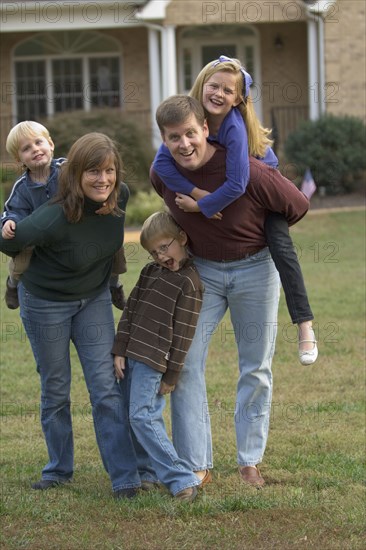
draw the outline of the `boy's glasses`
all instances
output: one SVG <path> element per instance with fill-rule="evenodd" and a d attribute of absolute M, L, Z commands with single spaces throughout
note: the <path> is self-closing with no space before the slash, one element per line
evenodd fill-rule
<path fill-rule="evenodd" d="M 154 259 L 156 260 L 161 253 L 163 255 L 167 253 L 169 248 L 171 245 L 171 244 L 177 239 L 173 238 L 170 243 L 162 245 L 156 250 L 150 251 L 150 256 Z"/>

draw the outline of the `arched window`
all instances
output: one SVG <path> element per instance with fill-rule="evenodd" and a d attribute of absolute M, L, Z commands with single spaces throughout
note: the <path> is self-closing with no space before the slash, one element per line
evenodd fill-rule
<path fill-rule="evenodd" d="M 14 70 L 16 86 L 16 92 L 14 109 L 18 121 L 31 118 L 38 118 L 69 110 L 87 110 L 101 106 L 119 107 L 121 103 L 121 76 L 119 44 L 113 38 L 94 32 L 65 31 L 52 33 L 40 33 L 20 44 L 14 49 Z"/>

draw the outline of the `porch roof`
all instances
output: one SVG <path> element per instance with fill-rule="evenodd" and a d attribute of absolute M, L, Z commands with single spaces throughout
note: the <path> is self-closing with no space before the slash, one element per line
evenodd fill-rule
<path fill-rule="evenodd" d="M 91 2 L 86 0 L 57 2 L 50 2 L 46 0 L 27 0 L 20 2 L 11 2 L 0 0 L 0 10 L 1 32 L 19 32 L 60 30 L 93 29 L 142 26 L 136 17 L 141 6 L 146 5 L 146 0 L 115 1 Z"/>

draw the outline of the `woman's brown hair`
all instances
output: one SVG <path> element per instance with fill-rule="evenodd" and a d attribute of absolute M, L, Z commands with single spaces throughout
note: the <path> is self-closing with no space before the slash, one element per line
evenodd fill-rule
<path fill-rule="evenodd" d="M 67 157 L 67 161 L 61 165 L 59 180 L 58 192 L 53 202 L 62 204 L 65 215 L 68 221 L 72 223 L 79 222 L 83 214 L 85 197 L 81 184 L 82 176 L 85 171 L 99 168 L 105 164 L 108 159 L 112 158 L 116 169 L 116 183 L 115 187 L 104 204 L 110 214 L 117 215 L 121 215 L 122 212 L 118 206 L 119 182 L 122 182 L 122 161 L 116 145 L 107 135 L 101 133 L 93 132 L 84 135 L 75 142 L 71 147 Z"/>

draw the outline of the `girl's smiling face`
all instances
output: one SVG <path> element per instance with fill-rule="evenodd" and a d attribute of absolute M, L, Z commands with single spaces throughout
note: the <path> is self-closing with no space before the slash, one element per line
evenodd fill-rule
<path fill-rule="evenodd" d="M 202 102 L 203 106 L 208 113 L 213 116 L 219 116 L 224 118 L 231 109 L 239 104 L 243 100 L 237 93 L 237 80 L 238 76 L 227 71 L 218 71 L 208 78 L 204 85 Z"/>
<path fill-rule="evenodd" d="M 151 239 L 148 247 L 149 253 L 156 263 L 172 271 L 179 271 L 181 262 L 187 257 L 186 247 L 187 239 L 185 232 L 181 231 L 179 238 L 171 237 L 163 237 L 161 236 Z"/>

